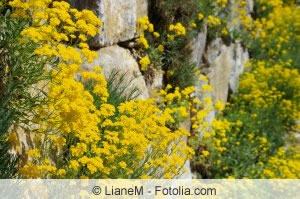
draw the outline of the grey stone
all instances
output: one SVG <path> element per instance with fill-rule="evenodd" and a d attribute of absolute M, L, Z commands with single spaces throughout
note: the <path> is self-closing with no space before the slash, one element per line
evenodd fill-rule
<path fill-rule="evenodd" d="M 153 91 L 162 89 L 163 87 L 163 73 L 162 69 L 153 69 L 152 74 L 151 80 L 148 80 L 146 83 L 148 89 L 149 95 L 150 97 L 154 97 L 154 95 Z"/>
<path fill-rule="evenodd" d="M 232 69 L 229 81 L 229 85 L 230 89 L 233 93 L 237 92 L 239 83 L 239 79 L 240 75 L 244 72 L 245 68 L 245 64 L 249 61 L 249 54 L 247 50 L 244 50 L 240 43 L 233 43 L 235 44 L 231 44 L 230 49 L 231 47 L 232 61 Z"/>
<path fill-rule="evenodd" d="M 212 86 L 214 99 L 219 100 L 223 103 L 225 104 L 227 100 L 228 95 L 229 83 L 230 76 L 232 69 L 231 55 L 230 48 L 223 44 L 221 39 L 217 39 L 211 43 L 208 47 L 207 52 L 207 58 L 209 66 L 209 71 L 207 75 L 209 79 L 210 85 Z"/>
<path fill-rule="evenodd" d="M 125 85 L 131 81 L 130 85 L 127 87 L 126 92 L 130 92 L 134 88 L 138 88 L 140 92 L 139 99 L 145 99 L 149 98 L 148 90 L 144 79 L 139 69 L 139 67 L 136 61 L 131 54 L 130 51 L 115 45 L 116 46 L 111 46 L 103 48 L 97 51 L 98 55 L 99 55 L 97 59 L 96 58 L 92 64 L 84 64 L 83 67 L 87 70 L 91 70 L 93 66 L 101 66 L 103 69 L 104 75 L 108 78 L 112 71 L 115 70 L 119 72 L 119 74 L 126 74 L 125 79 Z"/>
<path fill-rule="evenodd" d="M 191 59 L 192 63 L 195 63 L 199 69 L 202 61 L 202 58 L 205 51 L 207 36 L 207 27 L 205 26 L 204 30 L 201 32 L 197 34 L 196 39 L 195 37 L 192 41 L 191 48 L 192 46 L 192 55 Z"/>
<path fill-rule="evenodd" d="M 103 22 L 103 26 L 101 29 L 101 33 L 95 36 L 89 43 L 91 47 L 97 48 L 111 45 L 116 44 L 119 42 L 127 41 L 135 38 L 136 34 L 136 23 L 138 18 L 142 17 L 147 15 L 148 0 L 71 0 L 71 5 L 79 10 L 86 9 L 92 10 Z"/>

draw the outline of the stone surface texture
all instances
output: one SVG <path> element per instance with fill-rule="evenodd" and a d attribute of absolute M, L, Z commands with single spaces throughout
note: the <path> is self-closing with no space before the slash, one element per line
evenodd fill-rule
<path fill-rule="evenodd" d="M 203 31 L 197 34 L 196 38 L 193 39 L 191 46 L 192 50 L 192 54 L 191 59 L 192 63 L 195 63 L 199 68 L 202 62 L 202 58 L 205 51 L 205 49 L 207 41 L 207 27 L 205 27 Z"/>
<path fill-rule="evenodd" d="M 232 71 L 231 56 L 230 48 L 223 44 L 221 39 L 217 39 L 211 43 L 208 47 L 206 54 L 209 67 L 207 76 L 208 76 L 211 87 L 212 85 L 213 91 L 213 95 L 216 100 L 220 100 L 224 103 L 227 101 L 229 85 L 229 81 L 231 72 Z"/>
<path fill-rule="evenodd" d="M 139 99 L 145 99 L 149 98 L 148 90 L 144 79 L 139 69 L 139 67 L 136 61 L 131 54 L 130 51 L 120 47 L 116 45 L 113 46 L 105 47 L 97 51 L 98 55 L 98 58 L 94 60 L 94 62 L 90 64 L 85 64 L 84 67 L 87 70 L 91 70 L 93 66 L 101 66 L 103 69 L 104 75 L 108 78 L 110 74 L 111 74 L 113 70 L 117 71 L 121 75 L 126 74 L 124 83 L 126 84 L 130 83 L 126 90 L 127 93 L 131 91 L 134 88 L 138 88 L 140 92 Z"/>
<path fill-rule="evenodd" d="M 71 0 L 71 5 L 79 10 L 86 9 L 92 10 L 103 22 L 103 26 L 101 29 L 101 33 L 92 39 L 90 41 L 90 46 L 97 48 L 111 45 L 130 40 L 136 37 L 136 25 L 137 19 L 143 16 L 147 15 L 148 0 Z"/>

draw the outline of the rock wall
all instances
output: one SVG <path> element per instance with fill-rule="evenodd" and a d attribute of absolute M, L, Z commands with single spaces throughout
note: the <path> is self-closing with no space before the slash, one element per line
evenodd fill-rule
<path fill-rule="evenodd" d="M 225 45 L 220 38 L 218 38 L 209 44 L 205 53 L 206 58 L 208 66 L 207 75 L 214 92 L 213 93 L 214 99 L 219 100 L 224 104 L 226 103 L 228 97 L 229 91 L 236 92 L 238 88 L 239 76 L 244 72 L 245 66 L 249 59 L 249 54 L 247 50 L 243 49 L 240 43 L 231 43 L 229 47 Z"/>
<path fill-rule="evenodd" d="M 76 8 L 81 9 L 89 9 L 95 12 L 98 17 L 103 20 L 103 26 L 99 35 L 90 40 L 90 46 L 94 48 L 98 49 L 99 58 L 94 63 L 102 66 L 107 75 L 114 68 L 124 72 L 128 71 L 128 78 L 136 78 L 132 86 L 136 85 L 142 92 L 141 96 L 142 100 L 152 95 L 153 90 L 162 86 L 163 78 L 161 71 L 156 71 L 156 75 L 151 85 L 147 85 L 139 70 L 138 64 L 134 59 L 130 52 L 117 45 L 118 43 L 123 42 L 130 41 L 136 38 L 136 23 L 138 18 L 147 15 L 149 0 L 71 0 L 71 5 Z M 203 67 L 203 56 L 207 61 L 205 70 L 214 91 L 213 94 L 214 99 L 221 100 L 224 104 L 227 100 L 229 91 L 236 92 L 238 87 L 238 80 L 240 75 L 244 70 L 245 64 L 249 58 L 248 52 L 242 47 L 240 43 L 232 43 L 229 45 L 225 45 L 222 39 L 218 38 L 213 41 L 208 43 L 207 38 L 207 28 L 204 28 L 203 32 L 199 33 L 194 39 L 191 44 L 193 50 L 192 57 L 192 62 L 196 63 L 201 70 Z M 249 13 L 253 10 L 253 1 L 247 0 L 247 9 Z M 230 6 L 235 7 L 234 3 Z M 232 18 L 235 16 L 232 13 Z"/>
<path fill-rule="evenodd" d="M 98 57 L 93 63 L 89 64 L 85 64 L 84 67 L 87 70 L 91 70 L 91 66 L 102 66 L 105 77 L 108 79 L 113 70 L 117 71 L 119 75 L 125 75 L 125 80 L 124 84 L 128 85 L 130 86 L 126 89 L 128 94 L 134 87 L 139 88 L 140 94 L 138 98 L 145 99 L 149 98 L 148 87 L 147 89 L 146 83 L 139 69 L 138 62 L 134 59 L 129 50 L 127 50 L 117 45 L 112 46 L 104 47 L 97 51 Z"/>
<path fill-rule="evenodd" d="M 152 91 L 163 86 L 163 75 L 162 71 L 156 71 L 156 74 L 151 84 L 147 84 L 139 69 L 137 61 L 128 49 L 121 48 L 118 44 L 131 41 L 136 38 L 136 23 L 138 18 L 147 15 L 148 11 L 148 5 L 150 0 L 71 0 L 71 5 L 76 8 L 81 9 L 91 9 L 103 22 L 101 33 L 89 41 L 91 47 L 98 49 L 99 58 L 95 60 L 93 64 L 84 66 L 89 71 L 93 65 L 99 65 L 103 67 L 106 77 L 114 68 L 122 72 L 126 72 L 128 80 L 135 79 L 130 86 L 139 88 L 141 92 L 140 99 L 146 99 L 152 96 Z M 203 32 L 199 33 L 193 40 L 191 44 L 192 50 L 192 61 L 197 64 L 200 70 L 204 70 L 209 79 L 209 83 L 213 88 L 214 92 L 210 93 L 214 100 L 220 100 L 225 104 L 230 92 L 236 92 L 238 88 L 239 76 L 244 71 L 245 65 L 249 58 L 248 52 L 242 46 L 239 42 L 232 43 L 226 45 L 220 37 L 210 42 L 207 41 L 207 28 L 204 28 Z M 189 161 L 184 167 L 189 171 L 182 176 L 182 178 L 191 178 L 192 176 Z M 247 0 L 247 10 L 249 14 L 253 9 L 253 0 Z M 208 122 L 212 122 L 216 114 L 212 111 L 206 119 Z M 199 80 L 195 86 L 199 88 L 204 83 Z M 230 22 L 231 29 L 238 28 L 239 25 L 234 25 Z M 203 97 L 196 93 L 197 98 Z M 234 0 L 231 6 L 235 7 Z M 232 19 L 236 16 L 232 13 Z"/>
<path fill-rule="evenodd" d="M 137 19 L 143 16 L 147 15 L 148 0 L 71 0 L 71 5 L 79 10 L 86 9 L 92 10 L 103 22 L 103 26 L 101 30 L 101 34 L 98 35 L 90 41 L 90 46 L 96 48 L 113 45 L 119 42 L 127 41 L 133 39 L 136 35 L 136 25 Z"/>

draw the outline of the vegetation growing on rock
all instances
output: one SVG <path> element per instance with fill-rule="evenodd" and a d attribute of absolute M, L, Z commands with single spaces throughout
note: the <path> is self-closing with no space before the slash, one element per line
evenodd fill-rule
<path fill-rule="evenodd" d="M 86 70 L 84 64 L 94 62 L 98 54 L 89 47 L 90 39 L 101 33 L 103 22 L 91 11 L 72 8 L 66 1 L 46 0 L 13 0 L 0 3 L 0 115 L 0 178 L 146 178 L 178 178 L 186 171 L 185 162 L 191 160 L 192 170 L 198 178 L 299 178 L 300 164 L 299 143 L 293 137 L 299 130 L 300 111 L 299 40 L 299 9 L 293 1 L 271 0 L 254 0 L 254 10 L 248 9 L 246 1 L 208 0 L 188 0 L 184 2 L 176 0 L 155 0 L 150 3 L 149 15 L 137 19 L 136 30 L 136 37 L 131 40 L 135 43 L 131 49 L 146 80 L 151 82 L 155 71 L 162 71 L 162 82 L 159 89 L 153 92 L 153 98 L 145 99 L 135 99 L 136 88 L 129 94 L 124 92 L 121 85 L 125 76 L 113 74 L 113 80 L 106 79 L 100 66 L 93 66 L 91 70 Z M 227 104 L 222 104 L 220 99 L 216 99 L 211 84 L 206 76 L 210 69 L 209 56 L 219 57 L 219 55 L 201 55 L 201 64 L 192 62 L 194 38 L 206 31 L 205 49 L 216 40 L 225 44 L 238 43 L 249 51 L 251 58 L 240 80 L 237 92 L 230 95 Z M 21 147 L 20 130 L 31 140 L 26 147 Z"/>

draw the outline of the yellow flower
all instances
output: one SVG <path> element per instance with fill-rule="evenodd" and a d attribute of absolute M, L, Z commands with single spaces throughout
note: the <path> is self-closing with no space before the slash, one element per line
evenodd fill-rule
<path fill-rule="evenodd" d="M 66 170 L 64 169 L 60 169 L 57 171 L 57 175 L 60 176 L 65 176 L 66 174 Z"/>
<path fill-rule="evenodd" d="M 227 4 L 227 1 L 229 0 L 216 0 L 217 3 L 223 8 L 225 8 Z"/>
<path fill-rule="evenodd" d="M 137 43 L 141 45 L 146 49 L 150 48 L 149 47 L 148 41 L 147 40 L 144 36 L 143 33 L 141 36 L 140 34 L 139 40 L 138 38 Z"/>
<path fill-rule="evenodd" d="M 158 38 L 159 36 L 160 38 L 160 34 L 158 32 L 154 32 L 153 35 Z"/>
<path fill-rule="evenodd" d="M 204 17 L 205 16 L 201 13 L 198 13 L 198 20 L 202 20 Z"/>
<path fill-rule="evenodd" d="M 216 26 L 221 24 L 221 20 L 218 18 L 214 17 L 211 15 L 209 15 L 207 19 L 207 22 L 209 26 Z"/>
<path fill-rule="evenodd" d="M 209 155 L 209 151 L 205 150 L 204 150 L 201 152 L 203 157 L 207 157 Z"/>
<path fill-rule="evenodd" d="M 119 165 L 122 166 L 120 167 L 124 169 L 128 166 L 127 165 L 124 161 L 120 161 L 122 162 L 119 162 Z"/>
<path fill-rule="evenodd" d="M 33 149 L 29 150 L 26 152 L 27 154 L 28 155 L 32 158 L 37 158 L 41 157 L 40 151 L 37 149 Z"/>
<path fill-rule="evenodd" d="M 89 48 L 88 44 L 86 43 L 81 42 L 79 45 L 80 48 Z"/>
<path fill-rule="evenodd" d="M 162 52 L 160 53 L 164 52 L 164 46 L 160 44 L 157 48 L 159 52 Z"/>
<path fill-rule="evenodd" d="M 169 31 L 170 31 L 174 32 L 176 36 L 184 36 L 186 33 L 185 27 L 180 23 L 175 24 L 177 25 L 170 25 L 169 27 Z M 169 39 L 173 40 L 171 38 Z M 171 37 L 171 35 L 169 36 Z"/>
<path fill-rule="evenodd" d="M 197 24 L 193 22 L 192 24 L 191 22 L 191 27 L 194 28 L 198 27 L 197 26 Z"/>
<path fill-rule="evenodd" d="M 218 99 L 215 105 L 215 108 L 219 111 L 223 111 L 224 110 L 224 106 L 223 103 L 219 100 Z"/>
<path fill-rule="evenodd" d="M 141 66 L 141 70 L 144 71 L 146 71 L 149 64 L 150 66 L 151 62 L 149 56 L 148 55 L 144 57 L 143 57 L 139 62 Z"/>

